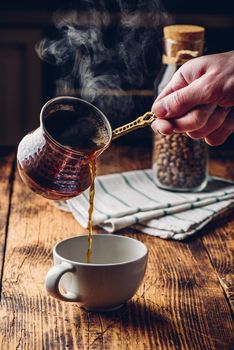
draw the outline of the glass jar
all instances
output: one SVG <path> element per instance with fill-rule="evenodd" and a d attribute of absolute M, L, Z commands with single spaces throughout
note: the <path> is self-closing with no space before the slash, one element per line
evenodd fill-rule
<path fill-rule="evenodd" d="M 157 186 L 161 188 L 176 191 L 200 191 L 206 186 L 207 180 L 208 150 L 207 144 L 202 140 L 194 140 L 182 133 L 175 133 L 171 135 L 163 135 L 157 132 L 153 137 L 153 149 L 152 166 L 155 179 Z M 180 25 L 164 26 L 164 44 L 163 67 L 160 77 L 156 82 L 156 95 L 160 93 L 169 82 L 176 71 L 180 66 L 191 58 L 200 56 L 203 52 L 204 38 L 204 28 L 199 26 Z"/>
<path fill-rule="evenodd" d="M 163 189 L 168 189 L 176 191 L 201 191 L 206 186 L 207 178 L 207 167 L 208 159 L 207 144 L 202 140 L 193 140 L 185 134 L 175 134 L 167 136 L 157 133 L 155 136 L 153 155 L 153 171 L 155 175 L 156 184 Z"/>

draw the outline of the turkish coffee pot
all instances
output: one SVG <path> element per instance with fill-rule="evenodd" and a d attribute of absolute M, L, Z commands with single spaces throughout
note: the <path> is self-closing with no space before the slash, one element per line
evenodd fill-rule
<path fill-rule="evenodd" d="M 87 189 L 90 185 L 90 174 L 89 165 L 90 159 L 97 158 L 110 144 L 112 140 L 136 129 L 144 127 L 151 124 L 157 117 L 151 112 L 146 113 L 135 120 L 112 131 L 111 125 L 102 111 L 87 101 L 73 97 L 63 96 L 49 100 L 43 107 L 40 114 L 40 126 L 35 130 L 25 136 L 21 141 L 18 147 L 17 158 L 18 169 L 23 182 L 27 185 L 35 192 L 49 199 L 58 200 L 63 200 L 71 198 L 78 195 Z"/>

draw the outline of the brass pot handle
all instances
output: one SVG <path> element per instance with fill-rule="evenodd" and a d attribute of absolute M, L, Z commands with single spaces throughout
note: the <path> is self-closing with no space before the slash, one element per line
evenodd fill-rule
<path fill-rule="evenodd" d="M 146 112 L 145 114 L 139 117 L 133 121 L 129 123 L 117 128 L 113 130 L 112 135 L 112 140 L 124 135 L 139 128 L 142 128 L 150 124 L 157 119 L 153 112 Z"/>

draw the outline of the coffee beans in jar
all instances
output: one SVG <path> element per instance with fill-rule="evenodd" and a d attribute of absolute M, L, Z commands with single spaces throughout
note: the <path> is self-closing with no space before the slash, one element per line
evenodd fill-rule
<path fill-rule="evenodd" d="M 190 138 L 185 134 L 164 135 L 156 133 L 153 152 L 153 170 L 157 184 L 160 188 L 177 191 L 200 191 L 206 186 L 207 180 L 208 147 L 206 143 L 202 140 L 194 140 Z"/>

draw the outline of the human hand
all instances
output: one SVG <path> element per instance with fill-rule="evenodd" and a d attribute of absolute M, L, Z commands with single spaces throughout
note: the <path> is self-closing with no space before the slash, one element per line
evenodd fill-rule
<path fill-rule="evenodd" d="M 152 107 L 153 113 L 159 118 L 151 125 L 153 130 L 168 135 L 174 132 L 179 133 L 185 133 L 193 139 L 199 139 L 204 138 L 207 143 L 214 146 L 222 144 L 234 131 L 234 109 L 230 109 L 234 104 L 234 51 L 224 53 L 204 56 L 190 60 L 180 67 L 164 90 L 160 94 L 155 101 Z"/>

